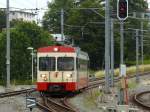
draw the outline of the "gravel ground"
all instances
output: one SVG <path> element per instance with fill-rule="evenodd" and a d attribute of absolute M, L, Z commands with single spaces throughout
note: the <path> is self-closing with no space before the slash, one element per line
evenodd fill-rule
<path fill-rule="evenodd" d="M 26 107 L 26 99 L 25 95 L 21 95 L 17 96 L 4 98 L 1 98 L 0 101 L 0 112 L 29 112 L 31 111 L 27 108 Z M 41 112 L 39 109 L 35 108 L 34 108 L 32 112 Z"/>
<path fill-rule="evenodd" d="M 140 83 L 136 86 L 137 87 L 132 89 L 128 92 L 132 95 L 132 94 L 141 93 L 139 92 L 150 90 L 150 76 L 143 76 L 141 80 L 140 78 Z M 136 80 L 134 79 L 130 80 L 132 81 Z"/>
<path fill-rule="evenodd" d="M 0 112 L 29 112 L 31 111 L 27 108 L 26 107 L 26 94 L 20 94 L 22 95 L 12 96 L 13 97 L 0 98 Z M 11 87 L 11 90 L 18 90 L 27 88 L 31 88 L 31 86 L 27 85 L 23 86 L 21 86 Z M 34 108 L 32 112 L 40 112 L 42 111 L 37 108 Z M 0 87 L 0 92 L 5 92 L 5 88 L 1 86 Z"/>
<path fill-rule="evenodd" d="M 92 104 L 88 102 L 88 99 L 86 99 L 89 94 L 90 94 L 88 90 L 87 92 L 83 92 L 85 93 L 79 95 L 75 97 L 70 99 L 70 103 L 80 111 L 78 112 L 103 112 L 98 108 L 97 107 L 96 102 L 92 103 Z"/>

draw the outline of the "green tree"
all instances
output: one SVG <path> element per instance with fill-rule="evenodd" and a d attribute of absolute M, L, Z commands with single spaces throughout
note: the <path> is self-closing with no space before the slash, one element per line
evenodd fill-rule
<path fill-rule="evenodd" d="M 74 38 L 75 36 L 75 42 L 83 49 L 81 50 L 87 51 L 90 55 L 92 61 L 91 62 L 92 68 L 95 68 L 102 63 L 104 57 L 103 54 L 104 51 L 103 50 L 104 42 L 103 44 L 104 38 L 104 34 L 102 28 L 99 27 L 104 27 L 104 23 L 103 25 L 94 24 L 90 24 L 90 22 L 97 22 L 104 21 L 103 17 L 99 16 L 91 10 L 78 10 L 74 8 L 78 8 L 79 7 L 74 5 L 74 1 L 73 0 L 69 1 L 63 1 L 55 0 L 55 1 L 49 4 L 49 11 L 47 12 L 46 13 L 44 17 L 44 22 L 42 22 L 47 24 L 43 24 L 45 28 L 52 31 L 56 33 L 59 32 L 60 32 L 60 15 L 53 13 L 61 10 L 59 9 L 64 8 L 66 13 L 65 14 L 65 34 L 69 35 L 73 35 Z M 82 4 L 78 6 L 80 7 L 96 7 L 101 9 L 99 10 L 95 10 L 99 12 L 97 13 L 102 13 L 102 15 L 104 15 L 104 11 L 102 5 L 98 4 L 100 0 L 94 1 L 88 0 L 86 1 L 81 2 Z M 77 38 L 81 36 L 81 29 L 85 30 L 83 32 L 84 39 L 79 38 Z M 80 26 L 82 27 L 75 28 L 71 26 Z M 59 5 L 62 4 L 64 3 L 67 5 Z M 59 30 L 55 29 L 58 28 L 59 28 Z M 69 24 L 71 25 L 69 28 Z M 98 34 L 100 35 L 95 35 Z M 101 49 L 96 49 L 99 48 Z M 88 33 L 89 32 L 91 33 Z"/>
<path fill-rule="evenodd" d="M 60 26 L 61 24 L 60 22 L 61 18 L 60 20 L 61 10 L 62 8 L 65 9 L 66 13 L 68 13 L 68 10 L 66 10 L 72 7 L 73 7 L 74 0 L 55 0 L 51 2 L 48 4 L 48 6 L 49 10 L 46 12 L 43 18 L 43 23 L 44 29 L 46 29 L 52 32 L 59 33 L 60 31 Z M 67 17 L 65 13 L 65 18 L 64 16 L 65 20 L 66 20 L 68 16 Z"/>
<path fill-rule="evenodd" d="M 51 45 L 52 43 L 52 39 L 48 32 L 46 32 L 41 28 L 34 23 L 20 21 L 13 27 L 15 28 L 11 28 L 11 79 L 22 80 L 29 79 L 29 78 L 31 75 L 31 58 L 30 51 L 26 49 L 31 46 L 32 47 L 36 49 L 43 46 Z M 0 35 L 0 58 L 0 74 L 3 76 L 0 78 L 4 78 L 6 74 L 6 67 L 5 63 L 6 59 L 5 60 L 6 50 L 6 32 L 3 31 Z"/>
<path fill-rule="evenodd" d="M 82 50 L 83 50 L 89 53 L 91 62 L 91 68 L 95 69 L 103 67 L 104 63 L 104 44 L 105 38 L 104 40 L 105 34 L 105 30 L 104 32 L 105 25 L 103 24 L 98 24 L 98 22 L 104 23 L 105 19 L 101 16 L 104 16 L 104 6 L 101 4 L 103 0 L 83 0 L 77 4 L 72 6 L 73 2 L 72 0 L 71 5 L 70 5 L 63 7 L 65 9 L 65 33 L 66 35 L 70 35 L 74 37 L 76 45 L 80 46 Z M 60 31 L 60 14 L 53 13 L 59 11 L 62 7 L 60 4 L 65 1 L 55 0 L 51 3 L 49 3 L 49 8 L 48 12 L 45 13 L 43 24 L 44 28 L 55 33 L 61 32 Z M 132 32 L 129 32 L 125 31 L 125 60 L 131 60 L 135 61 L 135 38 L 131 38 L 134 36 Z M 132 16 L 132 12 L 136 11 L 137 12 L 141 12 L 145 11 L 148 7 L 148 3 L 143 0 L 130 0 L 129 3 L 129 15 Z M 117 23 L 120 21 L 116 21 L 114 33 L 115 41 L 115 61 L 117 66 L 119 66 L 120 60 L 120 49 L 120 25 Z M 128 18 L 125 22 L 125 29 L 129 28 L 140 28 L 140 26 L 141 20 Z M 112 2 L 111 0 L 111 11 L 116 12 L 117 0 L 113 0 Z M 78 10 L 73 8 L 91 8 L 95 7 L 100 9 L 96 11 L 99 15 L 95 13 L 96 12 L 94 10 Z M 148 28 L 147 22 L 145 22 L 144 29 Z M 64 3 L 67 4 L 71 2 L 67 1 Z M 97 24 L 92 23 L 92 22 L 96 22 Z M 116 16 L 113 17 L 116 19 Z M 116 15 L 116 13 L 113 14 Z M 132 53 L 130 52 L 133 51 Z"/>
<path fill-rule="evenodd" d="M 76 43 L 76 44 L 80 46 L 82 50 L 87 51 L 90 57 L 90 67 L 93 69 L 98 69 L 103 66 L 104 54 L 104 29 L 103 31 L 104 25 L 104 10 L 102 5 L 98 3 L 100 2 L 99 0 L 95 1 L 87 0 L 82 2 L 81 3 L 77 8 L 100 8 L 97 10 L 91 10 L 93 9 L 85 10 L 78 10 L 74 9 L 69 12 L 71 12 L 67 21 L 67 24 L 74 26 L 82 26 L 75 29 L 71 27 L 66 27 L 67 31 L 66 30 L 66 34 L 70 35 L 74 35 L 74 37 L 83 37 L 81 38 L 74 38 Z M 96 14 L 96 12 L 100 14 L 101 15 Z M 98 23 L 101 22 L 100 24 Z"/>

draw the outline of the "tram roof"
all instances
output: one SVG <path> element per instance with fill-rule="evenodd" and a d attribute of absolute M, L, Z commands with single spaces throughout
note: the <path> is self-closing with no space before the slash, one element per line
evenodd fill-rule
<path fill-rule="evenodd" d="M 69 46 L 48 46 L 46 47 L 42 47 L 38 49 L 38 52 L 41 53 L 54 52 L 76 52 L 76 48 Z"/>
<path fill-rule="evenodd" d="M 87 53 L 82 51 L 81 50 L 79 47 L 74 47 L 66 45 L 63 46 L 51 46 L 43 47 L 39 48 L 37 52 L 40 53 L 55 53 L 56 51 L 56 53 L 60 52 L 73 53 L 77 53 L 78 57 L 80 55 L 78 54 L 86 56 L 89 60 L 89 57 Z"/>

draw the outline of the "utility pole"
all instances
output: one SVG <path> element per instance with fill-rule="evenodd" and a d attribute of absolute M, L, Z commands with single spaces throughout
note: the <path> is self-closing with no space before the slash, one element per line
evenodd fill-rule
<path fill-rule="evenodd" d="M 38 0 L 36 0 L 36 13 L 35 11 L 36 15 L 36 19 L 38 25 L 40 21 L 39 22 L 38 15 Z"/>
<path fill-rule="evenodd" d="M 141 31 L 148 31 L 146 30 L 137 29 L 127 28 L 135 31 L 136 43 L 136 81 L 138 84 L 140 80 L 139 75 L 139 36 L 140 38 L 139 33 Z"/>
<path fill-rule="evenodd" d="M 139 74 L 138 76 L 139 70 L 139 31 L 140 30 L 136 29 L 136 81 L 138 84 L 139 80 Z"/>
<path fill-rule="evenodd" d="M 143 51 L 143 20 L 141 22 L 141 62 L 143 66 L 144 55 L 143 57 L 144 54 Z M 144 13 L 142 13 L 142 19 L 145 19 L 144 18 Z"/>
<path fill-rule="evenodd" d="M 10 86 L 10 27 L 9 14 L 9 0 L 7 0 L 7 8 L 6 21 L 6 31 L 7 35 L 6 33 L 7 38 L 6 47 L 6 60 L 7 74 L 7 79 L 6 88 L 9 88 Z"/>
<path fill-rule="evenodd" d="M 34 75 L 33 77 L 34 71 L 34 65 L 33 67 L 34 63 L 33 61 L 34 61 L 33 55 L 34 57 L 34 53 L 33 50 L 34 52 L 33 48 L 31 53 L 32 57 L 32 85 L 33 83 Z"/>
<path fill-rule="evenodd" d="M 110 61 L 109 63 L 110 59 L 110 55 L 109 50 L 110 52 L 109 48 L 110 50 L 109 44 L 110 30 L 110 24 L 109 26 L 110 18 L 110 14 L 109 10 L 110 12 L 109 5 L 110 7 L 110 2 L 111 1 L 107 0 L 105 2 L 105 92 L 108 93 L 110 91 L 109 88 L 110 90 L 109 85 L 109 71 L 110 65 L 109 67 L 110 63 L 109 65 Z"/>
<path fill-rule="evenodd" d="M 120 42 L 120 60 L 121 64 L 124 64 L 124 22 L 122 21 L 120 21 L 120 37 L 121 35 Z"/>
<path fill-rule="evenodd" d="M 113 31 L 114 27 L 113 18 L 111 20 L 111 49 L 110 47 L 111 51 L 111 85 L 113 88 L 114 84 L 114 36 Z"/>
<path fill-rule="evenodd" d="M 61 40 L 63 43 L 64 31 L 64 9 L 62 7 L 61 12 Z"/>
<path fill-rule="evenodd" d="M 124 63 L 124 21 L 122 20 L 120 20 L 120 76 L 121 74 L 121 67 Z M 125 99 L 124 101 L 125 93 L 124 95 L 125 91 L 124 93 L 125 90 L 122 86 L 119 91 L 120 91 L 119 96 L 119 102 L 120 104 L 124 104 L 125 103 Z M 125 82 L 125 78 L 126 77 L 122 76 L 121 77 L 122 82 Z"/>

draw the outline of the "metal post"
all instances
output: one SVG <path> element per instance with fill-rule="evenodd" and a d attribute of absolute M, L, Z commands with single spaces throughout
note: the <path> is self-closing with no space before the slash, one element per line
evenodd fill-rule
<path fill-rule="evenodd" d="M 124 22 L 122 21 L 120 21 L 120 37 L 121 35 L 120 42 L 120 63 L 123 64 L 124 64 Z"/>
<path fill-rule="evenodd" d="M 72 37 L 72 46 L 74 46 L 74 39 Z"/>
<path fill-rule="evenodd" d="M 64 30 L 64 11 L 62 7 L 61 12 L 61 40 L 63 43 Z"/>
<path fill-rule="evenodd" d="M 6 22 L 6 31 L 7 35 L 6 33 L 7 38 L 6 49 L 6 59 L 7 73 L 7 80 L 6 87 L 9 88 L 10 86 L 10 27 L 9 14 L 9 0 L 7 0 L 7 9 Z"/>
<path fill-rule="evenodd" d="M 26 49 L 31 50 L 32 61 L 31 59 L 32 62 L 31 63 L 32 74 L 31 72 L 32 78 L 32 82 L 33 84 L 33 80 L 34 68 L 34 62 L 33 64 L 34 58 L 33 60 L 34 56 L 34 48 L 33 47 L 29 47 Z"/>
<path fill-rule="evenodd" d="M 141 22 L 141 62 L 143 66 L 144 55 L 143 57 L 143 20 Z M 144 18 L 144 13 L 142 13 L 142 19 L 145 19 Z"/>
<path fill-rule="evenodd" d="M 39 22 L 38 15 L 38 1 L 36 0 L 36 13 L 35 11 L 36 15 L 36 21 L 38 25 L 40 21 Z"/>
<path fill-rule="evenodd" d="M 111 85 L 113 88 L 114 84 L 114 37 L 113 30 L 114 26 L 113 19 L 111 19 L 111 49 L 110 47 L 111 51 Z"/>
<path fill-rule="evenodd" d="M 105 92 L 108 93 L 110 88 L 109 87 L 109 67 L 110 69 L 109 64 L 109 57 L 110 59 L 109 51 L 110 47 L 109 49 L 109 39 L 110 35 L 109 30 L 110 32 L 110 25 L 109 24 L 110 20 L 109 22 L 110 18 L 109 9 L 109 3 L 110 5 L 109 0 L 106 0 L 105 3 Z"/>
<path fill-rule="evenodd" d="M 33 48 L 31 53 L 32 57 L 32 85 L 33 83 L 33 68 L 34 70 L 33 65 L 33 61 L 34 51 L 33 53 L 34 49 Z"/>
<path fill-rule="evenodd" d="M 120 37 L 120 68 L 122 64 L 124 64 L 124 21 L 120 21 L 120 35 L 121 37 Z M 120 97 L 119 96 L 120 99 L 119 102 L 120 104 L 124 104 L 124 89 L 123 88 L 120 88 Z M 121 80 L 123 80 L 124 81 L 124 77 L 122 76 Z M 121 68 L 120 69 L 121 69 Z"/>
<path fill-rule="evenodd" d="M 81 28 L 82 34 L 82 40 L 84 37 L 84 27 Z"/>
<path fill-rule="evenodd" d="M 139 80 L 139 74 L 138 76 L 139 68 L 139 36 L 138 38 L 139 34 L 139 30 L 137 28 L 136 30 L 136 81 L 138 84 Z"/>

